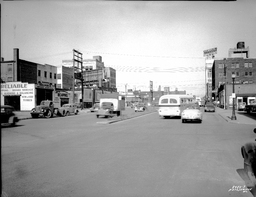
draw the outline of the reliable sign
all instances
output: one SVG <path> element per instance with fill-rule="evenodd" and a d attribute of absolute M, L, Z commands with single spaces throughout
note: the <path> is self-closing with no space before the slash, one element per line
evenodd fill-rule
<path fill-rule="evenodd" d="M 216 54 L 217 54 L 217 47 L 214 48 L 206 50 L 203 51 L 205 57 L 206 56 L 210 56 Z"/>

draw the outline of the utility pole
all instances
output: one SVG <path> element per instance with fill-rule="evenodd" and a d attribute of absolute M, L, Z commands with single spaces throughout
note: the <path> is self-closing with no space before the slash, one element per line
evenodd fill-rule
<path fill-rule="evenodd" d="M 84 83 L 83 74 L 83 62 L 82 53 L 74 49 L 73 50 L 73 77 L 74 75 L 73 81 L 73 85 L 72 89 L 73 93 L 73 104 L 75 101 L 75 95 L 74 91 L 75 81 L 77 79 L 81 81 L 81 86 L 82 102 L 82 106 L 83 108 L 84 94 L 84 88 L 83 81 Z"/>

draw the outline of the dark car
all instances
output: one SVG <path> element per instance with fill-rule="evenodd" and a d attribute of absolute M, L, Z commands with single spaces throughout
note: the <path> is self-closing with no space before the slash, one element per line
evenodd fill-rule
<path fill-rule="evenodd" d="M 15 113 L 12 111 L 14 111 L 14 107 L 7 105 L 1 105 L 1 125 L 7 124 L 10 125 L 15 126 L 16 122 L 20 121 L 19 120 Z"/>
<path fill-rule="evenodd" d="M 204 111 L 207 112 L 215 112 L 215 107 L 213 103 L 206 103 L 205 106 Z"/>

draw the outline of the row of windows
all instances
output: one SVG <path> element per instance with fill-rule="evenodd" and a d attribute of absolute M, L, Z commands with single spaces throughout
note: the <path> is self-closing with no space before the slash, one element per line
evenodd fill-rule
<path fill-rule="evenodd" d="M 55 80 L 57 78 L 57 74 L 55 72 L 54 75 L 53 77 L 52 75 L 54 73 L 51 72 L 49 72 L 49 78 L 53 78 L 54 77 Z M 38 76 L 41 77 L 41 70 L 38 70 Z M 47 71 L 44 71 L 44 77 L 47 78 Z"/>
<path fill-rule="evenodd" d="M 252 68 L 253 66 L 251 62 L 249 63 L 244 63 L 244 67 L 247 68 Z M 232 63 L 231 66 L 231 68 L 239 68 L 240 67 L 239 63 Z M 224 64 L 219 64 L 218 67 L 220 69 L 224 69 Z"/>
<path fill-rule="evenodd" d="M 253 72 L 244 72 L 244 76 L 247 77 L 252 77 L 253 76 Z M 236 75 L 236 77 L 238 77 L 240 76 L 240 73 L 238 72 L 233 72 L 231 73 Z M 219 77 L 224 77 L 227 76 L 223 73 L 219 73 Z"/>

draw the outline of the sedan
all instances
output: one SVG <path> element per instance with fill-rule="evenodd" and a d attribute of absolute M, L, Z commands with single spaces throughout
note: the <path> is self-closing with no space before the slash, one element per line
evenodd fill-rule
<path fill-rule="evenodd" d="M 202 121 L 202 112 L 199 110 L 201 109 L 195 106 L 191 106 L 189 107 L 184 110 L 183 111 L 181 115 L 182 123 L 184 123 L 188 121 L 197 121 L 201 123 Z"/>
<path fill-rule="evenodd" d="M 63 116 L 68 116 L 72 113 L 75 113 L 73 114 L 77 115 L 79 111 L 76 104 L 65 104 L 60 108 L 59 109 L 59 113 Z"/>
<path fill-rule="evenodd" d="M 94 106 L 90 108 L 90 111 L 93 112 L 99 112 L 97 111 L 101 108 L 100 107 L 99 103 L 97 103 L 93 105 Z"/>
<path fill-rule="evenodd" d="M 7 105 L 1 105 L 1 125 L 8 125 L 15 126 L 16 122 L 20 121 L 19 120 L 15 113 L 12 111 L 14 111 L 14 107 Z"/>
<path fill-rule="evenodd" d="M 146 107 L 143 105 L 136 105 L 134 109 L 136 113 L 137 112 L 141 112 L 145 111 Z"/>
<path fill-rule="evenodd" d="M 204 111 L 207 112 L 215 112 L 215 106 L 211 103 L 209 103 L 205 105 Z"/>

